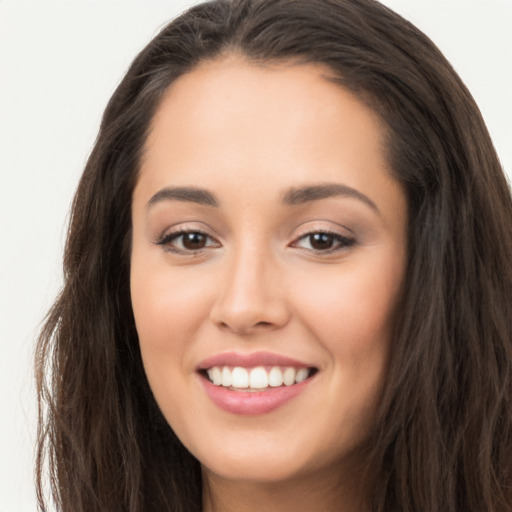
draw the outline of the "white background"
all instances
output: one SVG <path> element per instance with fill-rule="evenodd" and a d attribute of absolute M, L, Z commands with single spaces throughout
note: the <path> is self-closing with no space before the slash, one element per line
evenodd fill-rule
<path fill-rule="evenodd" d="M 61 257 L 69 206 L 75 186 L 95 138 L 103 108 L 133 57 L 168 20 L 194 2 L 190 0 L 174 0 L 166 2 L 117 0 L 85 1 L 74 0 L 40 1 L 0 0 L 0 371 L 0 512 L 28 512 L 36 510 L 32 481 L 33 449 L 36 421 L 32 366 L 34 342 L 42 319 L 59 288 L 61 280 Z M 431 37 L 451 61 L 480 105 L 504 167 L 512 178 L 512 0 L 386 0 L 386 4 L 403 14 Z"/>

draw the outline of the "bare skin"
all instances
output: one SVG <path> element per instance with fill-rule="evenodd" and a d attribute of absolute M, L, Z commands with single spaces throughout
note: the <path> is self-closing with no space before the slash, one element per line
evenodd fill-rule
<path fill-rule="evenodd" d="M 254 511 L 364 511 L 372 486 L 360 476 L 358 450 L 368 437 L 386 374 L 391 337 L 406 266 L 406 199 L 400 186 L 391 175 L 383 153 L 383 131 L 375 114 L 344 89 L 328 80 L 329 70 L 317 65 L 276 64 L 262 67 L 231 56 L 201 64 L 170 87 L 153 120 L 132 205 L 133 228 L 131 270 L 132 301 L 145 371 L 162 413 L 185 446 L 202 463 L 205 512 Z M 262 354 L 296 360 L 308 367 L 308 376 L 296 396 L 269 410 L 250 413 L 222 408 L 211 397 L 220 389 L 228 397 L 248 397 L 249 389 L 212 382 L 214 368 L 200 366 L 210 358 Z"/>
<path fill-rule="evenodd" d="M 205 475 L 203 493 L 203 512 L 281 512 L 285 510 L 292 510 L 296 512 L 309 512 L 313 511 L 332 512 L 365 512 L 370 510 L 365 502 L 366 493 L 369 483 L 367 479 L 364 483 L 360 472 L 355 470 L 354 465 L 347 465 L 346 471 L 339 467 L 326 468 L 323 474 L 305 475 L 289 481 L 281 482 L 260 483 L 235 481 L 221 478 L 213 474 Z"/>

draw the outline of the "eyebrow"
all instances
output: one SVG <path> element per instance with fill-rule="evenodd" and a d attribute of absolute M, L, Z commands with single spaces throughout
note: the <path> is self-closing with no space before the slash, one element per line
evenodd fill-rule
<path fill-rule="evenodd" d="M 177 200 L 178 201 L 191 202 L 203 205 L 218 207 L 219 203 L 215 196 L 205 189 L 194 187 L 167 187 L 162 189 L 153 195 L 147 204 L 147 209 L 161 202 Z"/>
<path fill-rule="evenodd" d="M 326 183 L 328 184 L 313 185 L 297 188 L 292 188 L 286 191 L 283 197 L 283 203 L 290 205 L 297 205 L 328 198 L 338 196 L 353 198 L 360 200 L 376 212 L 380 213 L 376 204 L 368 197 L 354 188 L 342 184 L 332 183 Z"/>
<path fill-rule="evenodd" d="M 331 183 L 326 184 L 312 185 L 296 188 L 291 188 L 286 191 L 283 196 L 283 203 L 292 206 L 329 198 L 338 196 L 354 198 L 360 200 L 378 213 L 380 213 L 375 203 L 368 197 L 354 188 L 341 184 Z M 196 187 L 189 186 L 187 187 L 167 187 L 162 189 L 153 195 L 147 204 L 147 209 L 161 202 L 168 201 L 178 201 L 191 202 L 203 205 L 218 207 L 220 203 L 213 194 L 207 190 Z"/>

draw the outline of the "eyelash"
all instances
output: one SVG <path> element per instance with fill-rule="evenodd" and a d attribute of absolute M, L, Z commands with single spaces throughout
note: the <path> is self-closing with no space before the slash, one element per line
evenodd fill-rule
<path fill-rule="evenodd" d="M 297 246 L 300 241 L 309 239 L 311 245 L 312 239 L 315 235 L 320 235 L 325 237 L 329 237 L 334 246 L 326 249 L 314 249 L 316 248 L 306 249 L 312 252 L 320 254 L 330 254 L 347 249 L 356 244 L 355 238 L 348 237 L 341 235 L 338 233 L 326 230 L 316 230 L 307 233 L 299 237 L 291 246 Z"/>
<path fill-rule="evenodd" d="M 183 238 L 188 235 L 197 235 L 209 241 L 215 240 L 210 236 L 200 230 L 192 229 L 190 230 L 182 230 L 164 235 L 156 242 L 156 244 L 164 247 L 167 251 L 178 254 L 198 254 L 208 247 L 214 246 L 219 247 L 218 242 L 195 249 L 188 249 L 183 246 Z M 181 238 L 181 248 L 179 248 L 174 246 L 172 243 Z"/>
<path fill-rule="evenodd" d="M 199 230 L 179 230 L 181 231 L 166 234 L 156 241 L 156 245 L 163 246 L 165 250 L 173 253 L 189 255 L 200 254 L 202 251 L 211 247 L 220 247 L 220 244 L 207 234 Z M 293 247 L 298 247 L 300 242 L 309 239 L 310 245 L 312 241 L 312 237 L 319 235 L 329 238 L 328 242 L 332 243 L 335 247 L 329 247 L 325 249 L 305 248 L 308 251 L 318 254 L 330 254 L 347 249 L 356 244 L 356 239 L 343 236 L 338 233 L 326 230 L 315 230 L 300 236 L 290 245 Z M 188 235 L 194 235 L 202 237 L 207 242 L 205 246 L 195 249 L 186 248 L 183 244 L 183 238 Z M 177 247 L 172 244 L 181 238 L 181 247 Z M 215 243 L 208 245 L 208 241 Z"/>

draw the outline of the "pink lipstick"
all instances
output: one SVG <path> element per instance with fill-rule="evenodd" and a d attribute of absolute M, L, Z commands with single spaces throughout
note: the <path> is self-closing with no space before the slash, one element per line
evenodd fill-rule
<path fill-rule="evenodd" d="M 216 355 L 203 360 L 198 366 L 197 371 L 201 378 L 201 384 L 212 401 L 221 408 L 231 413 L 248 415 L 267 413 L 283 405 L 304 391 L 310 383 L 312 378 L 317 372 L 316 368 L 301 361 L 277 354 L 264 352 L 248 354 L 226 353 Z"/>

